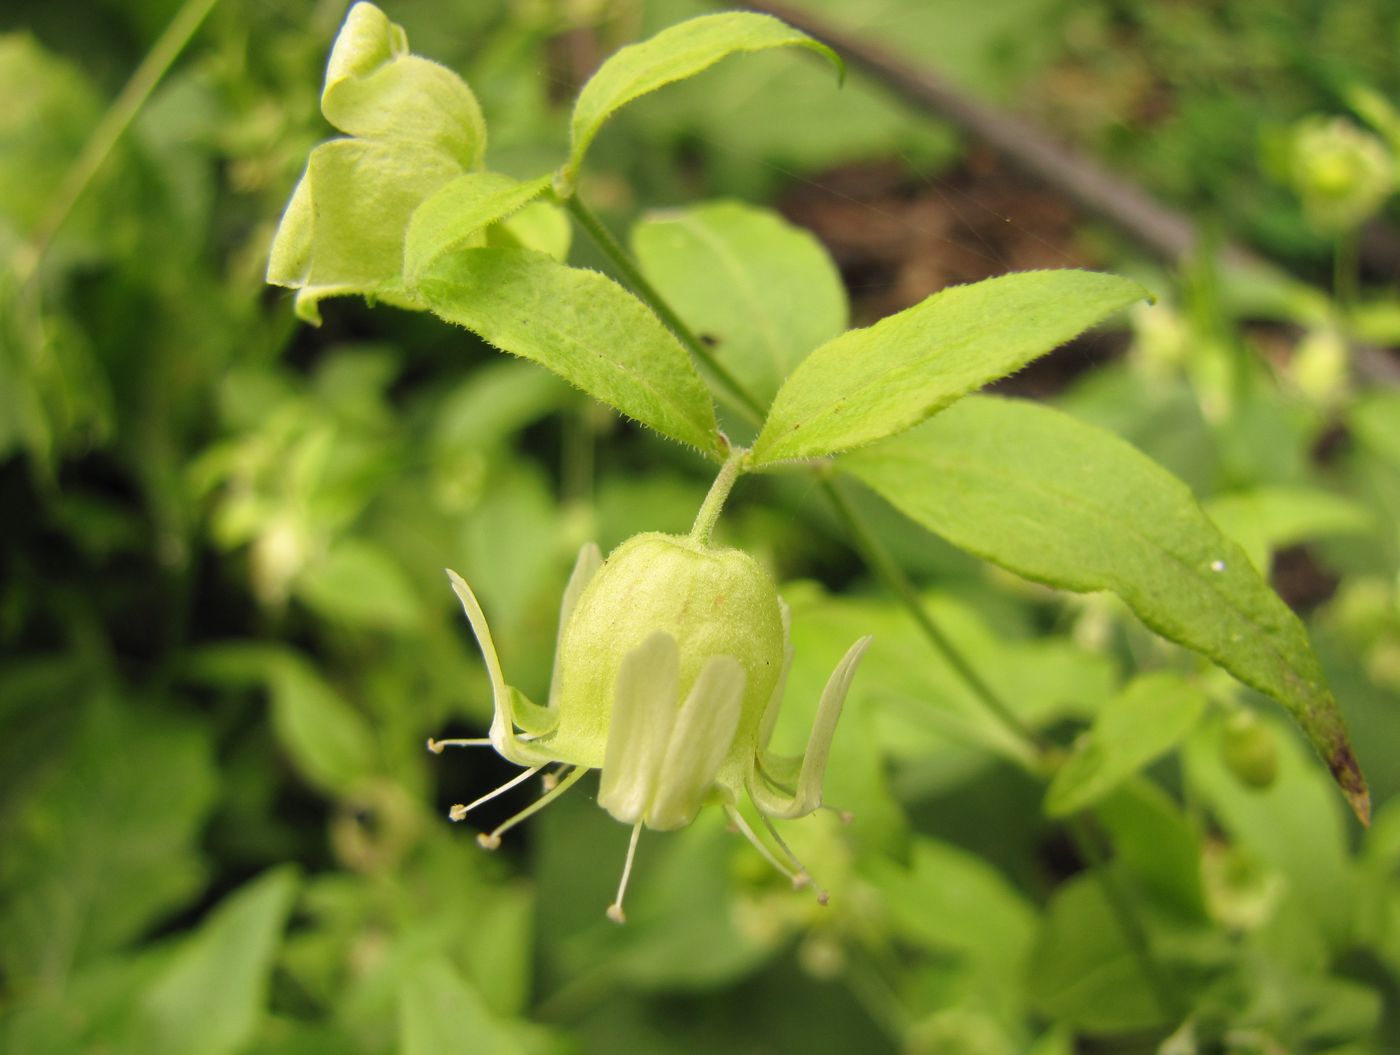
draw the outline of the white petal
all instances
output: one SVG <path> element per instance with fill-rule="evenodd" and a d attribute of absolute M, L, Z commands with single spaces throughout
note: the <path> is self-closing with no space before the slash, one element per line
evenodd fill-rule
<path fill-rule="evenodd" d="M 618 672 L 597 802 L 618 820 L 631 824 L 640 821 L 654 792 L 676 714 L 679 671 L 678 645 L 672 635 L 657 630 L 624 657 Z"/>
<path fill-rule="evenodd" d="M 557 705 L 557 693 L 560 682 L 559 669 L 562 641 L 565 629 L 577 605 L 579 598 L 602 564 L 603 560 L 599 547 L 592 541 L 582 545 L 563 595 L 560 613 L 553 670 L 551 678 L 548 706 L 554 709 Z"/>
<path fill-rule="evenodd" d="M 646 822 L 652 829 L 667 830 L 683 827 L 691 822 L 702 805 L 733 742 L 741 714 L 746 675 L 742 665 L 734 657 L 719 655 L 707 660 L 676 717 L 653 799 L 646 812 Z"/>
<path fill-rule="evenodd" d="M 824 774 L 836 725 L 857 666 L 872 640 L 869 635 L 854 643 L 837 666 L 824 689 L 801 766 L 796 793 L 790 798 L 771 791 L 760 780 L 752 781 L 749 791 L 756 804 L 766 815 L 788 819 L 804 816 L 820 806 Z"/>

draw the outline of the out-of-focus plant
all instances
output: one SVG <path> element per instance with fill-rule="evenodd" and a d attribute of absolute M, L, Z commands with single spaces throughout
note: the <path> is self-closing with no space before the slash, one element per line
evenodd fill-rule
<path fill-rule="evenodd" d="M 969 392 L 1142 295 L 1134 282 L 1081 272 L 1018 275 L 951 290 L 875 326 L 851 331 L 842 275 L 814 237 L 756 203 L 689 200 L 698 188 L 769 189 L 814 165 L 880 151 L 951 159 L 950 137 L 916 129 L 869 86 L 835 94 L 811 43 L 772 23 L 702 20 L 691 0 L 647 3 L 409 6 L 391 13 L 437 61 L 416 57 L 386 15 L 356 7 L 328 76 L 329 145 L 312 86 L 343 11 L 337 5 L 215 6 L 191 53 L 156 82 L 22 285 L 8 279 L 1 402 L 4 587 L 0 608 L 0 1049 L 33 1052 L 305 1053 L 810 1050 L 1383 1050 L 1396 1039 L 1385 1002 L 1399 976 L 1395 736 L 1400 490 L 1395 401 L 1361 376 L 1282 386 L 1274 370 L 1297 342 L 1249 316 L 1385 343 L 1383 290 L 1342 309 L 1318 293 L 1243 290 L 1201 261 L 1181 291 L 1133 308 L 1134 347 L 1076 379 L 1052 407 Z M 489 749 L 447 760 L 423 752 L 424 739 L 488 740 L 493 721 L 575 766 L 597 762 L 550 739 L 554 657 L 591 672 L 597 627 L 559 652 L 559 593 L 580 545 L 685 535 L 722 465 L 737 474 L 713 546 L 780 589 L 791 612 L 785 703 L 710 774 L 732 707 L 723 654 L 786 652 L 772 630 L 686 636 L 675 683 L 616 713 L 610 653 L 575 716 L 609 725 L 621 763 L 597 790 L 617 814 L 669 823 L 709 796 L 726 800 L 789 874 L 819 876 L 831 903 L 800 896 L 710 809 L 677 832 L 638 841 L 624 929 L 603 917 L 629 844 L 578 768 L 571 794 L 493 796 L 469 816 L 487 832 L 532 814 L 498 855 L 485 855 L 442 815 L 519 776 Z M 129 43 L 165 40 L 165 4 L 95 7 L 92 36 L 56 15 L 0 48 L 0 82 L 24 84 L 23 105 L 0 118 L 0 223 L 6 250 L 34 245 L 35 222 L 97 124 L 110 69 L 139 65 Z M 995 92 L 1058 46 L 1045 0 L 967 8 L 883 0 L 865 14 L 894 43 L 928 34 L 964 82 Z M 1280 31 L 1231 4 L 1248 31 L 1225 47 L 1218 27 L 1181 7 L 1129 8 L 1175 38 L 1178 68 L 1273 70 Z M 1332 684 L 1376 796 L 1375 825 L 1362 835 L 1302 740 L 1257 690 L 1288 705 L 1344 769 Z M 302 203 L 284 218 L 273 268 L 324 321 L 313 331 L 260 285 L 277 209 L 302 171 Z M 1140 145 L 1164 150 L 1238 103 L 1212 90 L 1179 96 L 1181 119 Z M 744 795 L 751 741 L 762 807 L 821 796 L 836 806 L 770 832 Z M 444 564 L 464 571 L 495 644 L 486 665 L 443 581 Z M 835 732 L 831 674 L 865 634 L 873 636 Z M 1164 185 L 1229 167 L 1206 135 L 1201 150 L 1160 168 Z M 579 197 L 615 215 L 650 202 L 622 247 Z M 1264 183 L 1238 164 L 1211 186 L 1241 202 Z M 1269 214 L 1280 240 L 1316 245 L 1293 207 Z M 684 692 L 691 657 L 712 660 L 708 690 Z M 1358 37 L 1339 9 L 1309 42 Z M 664 642 L 626 669 L 665 674 Z M 706 65 L 759 40 L 775 53 Z M 851 542 L 885 587 L 865 589 Z M 642 621 L 669 608 L 609 603 Z M 368 311 L 346 292 L 410 309 Z M 601 63 L 611 44 L 659 33 Z M 1310 635 L 1266 583 L 1300 607 Z"/>

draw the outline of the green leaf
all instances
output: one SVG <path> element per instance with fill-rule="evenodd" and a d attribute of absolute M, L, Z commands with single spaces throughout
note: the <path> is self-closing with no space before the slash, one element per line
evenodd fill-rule
<path fill-rule="evenodd" d="M 649 215 L 632 229 L 632 244 L 641 269 L 692 330 L 714 341 L 713 353 L 762 403 L 767 403 L 795 366 L 814 348 L 843 332 L 848 322 L 848 306 L 840 275 L 827 252 L 810 233 L 794 226 L 775 213 L 736 202 L 723 201 Z"/>
<path fill-rule="evenodd" d="M 827 46 L 770 16 L 747 12 L 728 12 L 697 17 L 666 29 L 647 40 L 621 49 L 608 58 L 581 90 L 574 107 L 571 126 L 571 154 L 562 172 L 565 184 L 572 182 L 592 141 L 604 123 L 623 106 L 659 88 L 700 73 L 729 55 L 788 46 L 802 46 L 829 58 L 844 75 L 844 66 L 838 55 Z"/>
<path fill-rule="evenodd" d="M 285 653 L 278 657 L 270 673 L 270 683 L 273 727 L 279 741 L 289 754 L 301 775 L 311 783 L 329 794 L 340 795 L 348 793 L 364 777 L 374 772 L 378 753 L 372 732 L 360 714 L 340 697 L 309 664 L 295 654 Z"/>
<path fill-rule="evenodd" d="M 1216 530 L 1185 485 L 1123 440 L 1044 406 L 991 397 L 970 398 L 916 430 L 841 460 L 840 464 L 913 519 L 958 546 L 1031 579 L 1075 592 L 1110 590 L 1118 594 L 1146 624 L 1166 638 L 1196 650 L 1287 708 L 1327 763 L 1360 819 L 1369 817 L 1369 795 L 1346 734 L 1345 725 L 1300 621 L 1252 568 L 1245 553 Z"/>
<path fill-rule="evenodd" d="M 129 701 L 98 697 L 81 699 L 79 713 L 53 731 L 53 739 L 29 744 L 31 753 L 48 756 L 21 788 L 10 788 L 0 808 L 0 963 L 8 980 L 21 986 L 41 978 L 60 983 L 72 968 L 123 946 L 160 918 L 183 908 L 205 883 L 205 870 L 197 848 L 198 835 L 214 802 L 218 782 L 206 731 Z M 23 720 L 43 728 L 40 711 Z M 61 698 L 46 700 L 45 709 L 61 706 Z M 11 728 L 6 738 L 24 742 Z"/>
<path fill-rule="evenodd" d="M 1027 993 L 1033 1006 L 1059 1022 L 1095 1033 L 1135 1032 L 1164 1024 L 1169 1021 L 1137 956 L 1123 937 L 1123 930 L 1096 877 L 1087 875 L 1073 879 L 1058 889 L 1048 904 L 1041 933 L 1032 954 L 1027 979 Z"/>
<path fill-rule="evenodd" d="M 1115 276 L 1075 270 L 1017 272 L 970 285 L 951 287 L 870 327 L 847 332 L 812 352 L 778 392 L 751 456 L 754 465 L 827 455 L 858 447 L 910 428 L 981 386 L 1017 370 L 1120 309 L 1150 295 L 1134 282 Z"/>
<path fill-rule="evenodd" d="M 439 257 L 445 254 L 486 245 L 486 228 L 507 218 L 544 193 L 550 182 L 549 175 L 524 183 L 495 172 L 471 172 L 454 179 L 422 203 L 412 215 L 404 246 L 403 274 L 409 286 Z"/>
<path fill-rule="evenodd" d="M 1320 537 L 1364 534 L 1374 526 L 1366 510 L 1353 501 L 1321 490 L 1299 487 L 1261 487 L 1253 490 L 1216 496 L 1206 504 L 1207 512 L 1224 533 L 1242 545 L 1256 569 L 1267 573 L 1272 552 Z"/>
<path fill-rule="evenodd" d="M 1089 732 L 1078 743 L 1055 775 L 1045 798 L 1045 810 L 1051 816 L 1066 816 L 1096 803 L 1145 766 L 1174 747 L 1192 729 L 1204 711 L 1207 700 L 1199 687 L 1172 673 L 1154 673 L 1136 678 L 1102 708 Z"/>
<path fill-rule="evenodd" d="M 310 566 L 299 577 L 295 585 L 298 596 L 328 621 L 392 630 L 409 630 L 421 624 L 422 603 L 401 567 L 385 549 L 364 539 L 351 537 L 334 545 L 323 559 Z"/>
<path fill-rule="evenodd" d="M 566 267 L 543 255 L 526 250 L 484 249 L 442 258 L 420 278 L 418 291 L 437 315 L 474 331 L 500 349 L 540 363 L 592 396 L 669 437 L 715 456 L 723 450 L 712 400 L 682 345 L 639 300 L 600 273 Z"/>
<path fill-rule="evenodd" d="M 231 1055 L 248 1047 L 265 1013 L 273 964 L 298 885 L 295 870 L 285 866 L 259 877 L 225 899 L 180 949 L 140 999 L 137 1010 L 137 1042 L 131 1049 L 153 1055 Z"/>
<path fill-rule="evenodd" d="M 441 1055 L 448 1052 L 469 1051 L 476 1055 L 523 1055 L 550 1050 L 549 1036 L 544 1030 L 526 1023 L 498 1020 L 491 1015 L 481 996 L 445 958 L 430 958 L 404 973 L 398 991 L 399 1055 Z"/>
<path fill-rule="evenodd" d="M 984 860 L 964 850 L 924 837 L 916 837 L 907 871 L 884 858 L 872 858 L 868 865 L 871 882 L 880 893 L 894 925 L 904 937 L 936 952 L 952 951 L 986 962 L 1005 975 L 1019 978 L 1035 934 L 1036 916 L 1034 909 L 1001 873 Z"/>

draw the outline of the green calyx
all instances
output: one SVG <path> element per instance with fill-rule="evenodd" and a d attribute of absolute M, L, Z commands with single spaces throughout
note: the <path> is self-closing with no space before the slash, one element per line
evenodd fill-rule
<path fill-rule="evenodd" d="M 753 752 L 762 716 L 783 668 L 784 634 L 779 597 L 770 576 L 753 558 L 739 550 L 713 547 L 686 537 L 645 532 L 625 542 L 607 559 L 584 591 L 561 635 L 557 665 L 559 684 L 552 694 L 560 715 L 559 730 L 544 741 L 564 760 L 593 767 L 604 764 L 619 675 L 627 656 L 658 632 L 669 635 L 676 645 L 678 700 L 690 693 L 707 662 L 716 657 L 733 657 L 744 677 L 737 727 L 725 760 L 735 765 Z"/>

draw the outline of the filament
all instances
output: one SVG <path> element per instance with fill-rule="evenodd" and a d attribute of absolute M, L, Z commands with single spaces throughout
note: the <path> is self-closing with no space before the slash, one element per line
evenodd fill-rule
<path fill-rule="evenodd" d="M 760 811 L 760 817 L 768 832 L 773 838 L 782 852 L 797 870 L 799 875 L 812 883 L 819 904 L 826 905 L 829 899 L 827 891 L 823 888 L 812 878 L 811 873 L 791 849 L 782 837 L 769 817 Z"/>
<path fill-rule="evenodd" d="M 541 765 L 528 769 L 506 783 L 466 805 L 457 804 L 452 806 L 449 812 L 450 819 L 454 821 L 460 821 L 472 810 L 478 806 L 514 788 L 541 770 L 545 766 Z"/>
<path fill-rule="evenodd" d="M 803 887 L 811 878 L 801 871 L 795 871 L 778 859 L 750 827 L 736 808 L 731 805 L 725 805 L 725 810 L 732 823 L 758 851 L 770 865 L 789 879 L 795 889 Z"/>
<path fill-rule="evenodd" d="M 562 795 L 578 781 L 587 771 L 587 767 L 577 765 L 568 774 L 546 789 L 545 793 L 533 803 L 504 822 L 491 832 L 478 835 L 478 843 L 487 849 L 496 849 L 500 844 L 501 835 L 543 808 Z M 549 780 L 552 775 L 547 773 L 545 780 Z"/>
<path fill-rule="evenodd" d="M 626 920 L 622 905 L 633 864 L 643 822 L 639 819 L 633 827 L 623 870 L 616 898 L 606 911 L 607 917 L 615 923 L 624 924 Z"/>
<path fill-rule="evenodd" d="M 434 754 L 441 754 L 445 747 L 450 747 L 492 746 L 489 738 L 453 739 L 445 739 L 441 740 L 430 738 L 427 741 L 427 749 Z"/>

